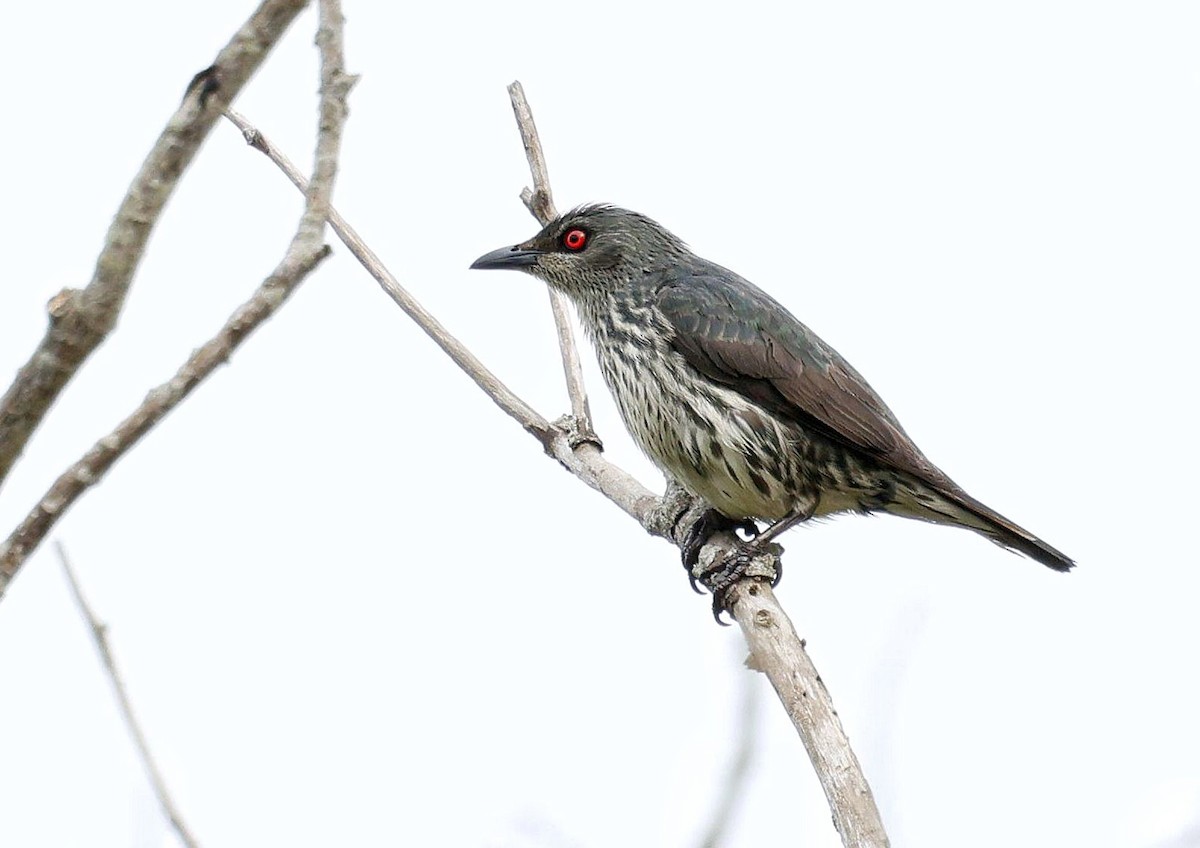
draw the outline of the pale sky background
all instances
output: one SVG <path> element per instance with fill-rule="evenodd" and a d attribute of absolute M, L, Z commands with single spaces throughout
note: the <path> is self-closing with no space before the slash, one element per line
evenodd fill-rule
<path fill-rule="evenodd" d="M 972 493 L 1079 560 L 1064 577 L 962 532 L 889 518 L 847 518 L 789 532 L 781 597 L 828 685 L 898 846 L 1200 846 L 1200 685 L 1197 680 L 1195 287 L 1200 269 L 1200 8 L 1193 3 L 1040 2 L 459 4 L 347 3 L 347 66 L 363 76 L 352 96 L 336 204 L 408 287 L 520 394 L 551 418 L 567 409 L 544 291 L 531 277 L 467 271 L 474 257 L 536 231 L 516 196 L 529 177 L 503 86 L 521 78 L 537 114 L 559 206 L 603 199 L 651 214 L 695 248 L 768 289 L 864 372 L 929 456 Z M 697 843 L 731 752 L 744 646 L 736 629 L 717 628 L 669 549 L 554 464 L 413 326 L 337 242 L 334 255 L 262 331 L 75 506 L 58 529 L 110 634 L 153 747 L 190 825 L 205 846 L 690 846 Z M 2 218 L 6 272 L 0 288 L 0 383 L 24 362 L 44 330 L 44 303 L 61 288 L 86 283 L 116 204 L 187 84 L 251 12 L 251 1 L 76 3 L 12 3 L 5 15 Z M 117 331 L 70 384 L 0 493 L 0 532 L 7 533 L 56 476 L 211 335 L 281 257 L 301 209 L 301 196 L 229 126 L 218 126 L 161 219 Z M 173 846 L 49 544 L 29 562 L 0 607 L 0 846 Z M 801 743 L 769 692 L 750 797 L 735 821 L 729 845 L 839 845 Z M 308 169 L 315 125 L 315 12 L 303 16 L 235 105 Z M 658 490 L 662 481 L 631 444 L 585 349 L 593 408 L 610 457 Z"/>

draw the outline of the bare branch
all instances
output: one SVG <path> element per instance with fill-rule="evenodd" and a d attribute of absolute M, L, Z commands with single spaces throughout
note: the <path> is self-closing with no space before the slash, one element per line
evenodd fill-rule
<path fill-rule="evenodd" d="M 340 0 L 319 0 L 319 23 L 316 41 L 320 55 L 320 92 L 318 133 L 312 180 L 306 193 L 306 207 L 293 244 L 303 241 L 306 250 L 314 250 L 321 243 L 325 226 L 332 204 L 332 195 L 338 166 L 343 128 L 348 115 L 347 97 L 357 78 L 344 72 L 343 19 Z"/>
<path fill-rule="evenodd" d="M 499 407 L 542 443 L 547 453 L 585 483 L 603 494 L 653 534 L 669 538 L 674 526 L 660 517 L 659 498 L 628 473 L 604 459 L 598 447 L 588 439 L 575 439 L 569 420 L 560 420 L 552 424 L 504 384 L 405 289 L 351 226 L 335 209 L 330 209 L 329 223 L 339 238 L 393 300 Z M 247 143 L 267 156 L 302 193 L 307 190 L 307 182 L 294 165 L 269 139 L 243 116 L 228 108 L 225 115 L 238 127 Z"/>
<path fill-rule="evenodd" d="M 220 115 L 222 108 L 234 99 L 299 12 L 307 5 L 307 0 L 265 0 L 218 55 L 213 65 L 195 76 L 182 101 L 139 170 L 113 220 L 90 282 L 83 290 L 65 289 L 48 302 L 49 324 L 45 336 L 0 401 L 0 484 L 21 454 L 29 438 L 68 381 L 114 327 L 151 232 L 176 185 Z"/>
<path fill-rule="evenodd" d="M 546 162 L 532 113 L 520 82 L 515 80 L 507 88 L 530 168 L 534 188 L 522 190 L 521 198 L 533 216 L 544 226 L 557 216 L 550 186 Z M 571 408 L 579 432 L 599 446 L 600 442 L 592 429 L 590 413 L 579 354 L 572 330 L 565 297 L 553 288 L 547 287 L 561 355 Z"/>
<path fill-rule="evenodd" d="M 735 619 L 741 627 L 751 651 L 748 662 L 751 667 L 766 674 L 797 729 L 827 797 L 836 827 L 845 846 L 887 846 L 889 842 L 867 781 L 846 736 L 828 693 L 793 626 L 767 583 L 743 580 L 736 586 L 730 601 Z"/>
<path fill-rule="evenodd" d="M 57 479 L 41 500 L 0 547 L 0 599 L 25 560 L 74 501 L 101 478 L 113 464 L 234 351 L 259 325 L 269 318 L 330 251 L 321 241 L 325 221 L 329 213 L 342 129 L 347 113 L 345 99 L 354 79 L 343 72 L 340 4 L 335 0 L 322 0 L 318 37 L 321 59 L 320 115 L 313 179 L 307 189 L 305 208 L 292 241 L 278 266 L 248 301 L 235 311 L 218 334 L 190 357 L 170 381 L 151 391 L 142 405 Z"/>
<path fill-rule="evenodd" d="M 535 410 L 506 386 L 405 289 L 399 283 L 357 233 L 335 209 L 330 208 L 328 219 L 330 225 L 339 238 L 393 300 L 503 411 L 550 448 L 554 438 L 553 426 Z M 307 191 L 308 183 L 292 162 L 243 116 L 232 109 L 226 109 L 226 117 L 238 127 L 247 143 L 267 156 L 301 192 Z"/>
<path fill-rule="evenodd" d="M 105 671 L 115 693 L 120 711 L 129 733 L 132 737 L 160 805 L 182 843 L 189 848 L 199 848 L 199 844 L 185 824 L 181 814 L 168 791 L 162 774 L 151 752 L 148 742 L 137 718 L 108 641 L 106 625 L 100 620 L 86 600 L 84 596 L 63 544 L 56 541 L 56 548 L 59 559 L 78 609 L 88 624 Z"/>
<path fill-rule="evenodd" d="M 766 671 L 820 775 L 837 826 L 846 848 L 882 848 L 888 844 L 873 798 L 827 693 L 792 626 L 762 576 L 773 574 L 779 563 L 774 551 L 758 552 L 747 576 L 727 591 L 732 617 L 742 626 L 754 656 L 754 668 Z M 335 232 L 398 305 L 508 414 L 541 441 L 547 453 L 583 482 L 604 495 L 652 534 L 680 545 L 698 514 L 691 498 L 677 489 L 661 499 L 622 469 L 606 460 L 595 443 L 576 434 L 571 416 L 551 424 L 503 384 L 406 291 L 340 215 L 330 209 L 330 222 Z M 248 143 L 268 156 L 302 192 L 306 182 L 279 151 L 241 116 L 227 109 L 228 116 L 242 131 Z M 718 534 L 701 551 L 702 563 L 723 560 L 739 553 L 737 540 L 729 534 Z M 824 772 L 832 764 L 843 770 L 835 776 Z"/>
<path fill-rule="evenodd" d="M 99 481 L 114 463 L 233 353 L 249 334 L 274 313 L 299 284 L 328 253 L 328 247 L 293 256 L 293 250 L 246 303 L 237 309 L 216 336 L 192 354 L 171 380 L 151 390 L 138 408 L 61 475 L 22 522 L 0 546 L 0 599 L 24 562 L 71 505 L 89 488 Z"/>
<path fill-rule="evenodd" d="M 754 580 L 742 580 L 729 595 L 732 614 L 746 634 L 756 668 L 766 672 L 798 730 L 820 778 L 834 814 L 834 822 L 847 846 L 887 845 L 887 837 L 867 783 L 825 689 L 790 622 L 767 585 Z M 508 89 L 534 182 L 533 190 L 522 191 L 522 201 L 543 226 L 556 216 L 544 155 L 530 108 L 520 82 L 513 82 Z M 577 384 L 573 375 L 579 368 L 578 352 L 571 337 L 561 296 L 550 290 L 574 415 L 580 415 L 575 403 L 578 393 L 586 410 L 580 370 Z M 725 810 L 716 814 L 705 845 L 718 844 L 733 800 L 727 796 L 721 798 Z M 730 779 L 730 792 L 735 792 L 745 768 L 738 759 Z M 651 533 L 659 529 L 651 514 L 635 516 Z M 596 454 L 589 456 L 588 471 L 594 474 L 603 460 Z M 628 481 L 622 481 L 622 495 L 628 495 Z"/>
<path fill-rule="evenodd" d="M 530 168 L 533 181 L 533 189 L 524 189 L 521 196 L 526 206 L 543 227 L 556 217 L 558 213 L 554 205 L 545 158 L 532 113 L 520 82 L 515 81 L 507 87 L 510 99 Z"/>

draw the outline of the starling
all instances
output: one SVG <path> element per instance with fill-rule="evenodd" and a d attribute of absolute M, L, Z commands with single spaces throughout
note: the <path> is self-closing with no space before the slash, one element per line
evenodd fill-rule
<path fill-rule="evenodd" d="M 890 514 L 964 528 L 1061 572 L 1075 565 L 1067 556 L 966 493 L 922 454 L 875 391 L 851 365 L 772 297 L 735 273 L 694 254 L 678 237 L 642 214 L 607 205 L 585 205 L 560 216 L 526 242 L 487 253 L 472 264 L 474 269 L 517 269 L 532 274 L 571 298 L 597 354 L 601 370 L 631 437 L 656 465 L 715 510 L 704 537 L 684 545 L 685 565 L 691 565 L 711 530 L 770 521 L 770 536 L 801 520 L 847 512 Z"/>

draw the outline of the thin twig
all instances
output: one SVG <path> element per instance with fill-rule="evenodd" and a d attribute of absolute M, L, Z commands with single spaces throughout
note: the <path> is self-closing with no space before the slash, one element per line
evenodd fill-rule
<path fill-rule="evenodd" d="M 756 553 L 750 573 L 756 576 L 744 579 L 728 590 L 727 598 L 733 618 L 742 626 L 751 648 L 754 668 L 765 672 L 779 695 L 818 772 L 844 845 L 848 848 L 884 848 L 888 843 L 873 798 L 829 697 L 790 622 L 767 585 L 755 577 L 773 573 L 779 561 L 770 549 Z M 573 437 L 572 418 L 550 423 L 504 385 L 405 290 L 340 215 L 330 209 L 330 223 L 334 231 L 398 305 L 405 311 L 502 410 L 540 440 L 547 452 L 574 475 L 618 506 L 649 532 L 678 545 L 689 536 L 691 523 L 700 517 L 688 496 L 679 493 L 660 499 L 624 470 L 606 460 L 595 443 Z M 303 179 L 272 144 L 243 117 L 227 109 L 227 116 L 239 127 L 248 143 L 268 156 L 302 192 L 307 188 Z M 729 558 L 738 552 L 737 541 L 729 534 L 718 534 L 701 550 L 702 563 Z M 843 773 L 831 775 L 821 772 L 837 762 Z"/>
<path fill-rule="evenodd" d="M 521 198 L 533 216 L 544 226 L 557 216 L 549 181 L 547 165 L 534 119 L 520 82 L 515 80 L 507 88 L 529 165 L 533 182 L 533 189 L 523 189 Z M 578 349 L 571 326 L 566 298 L 555 289 L 547 287 L 560 350 L 572 413 L 580 435 L 600 444 L 592 429 L 590 412 Z"/>
<path fill-rule="evenodd" d="M 59 540 L 55 545 L 59 559 L 78 609 L 88 624 L 104 669 L 116 696 L 120 711 L 128 731 L 132 737 L 160 805 L 182 843 L 189 848 L 199 848 L 199 844 L 186 825 L 166 786 L 163 776 L 151 751 L 147 740 L 135 713 L 122 677 L 119 671 L 107 637 L 107 628 L 87 602 L 63 544 Z"/>
<path fill-rule="evenodd" d="M 523 202 L 536 219 L 544 226 L 557 217 L 557 211 L 554 204 L 545 157 L 532 113 L 520 82 L 515 80 L 507 88 L 533 180 L 533 189 L 524 189 L 521 195 Z"/>
<path fill-rule="evenodd" d="M 264 0 L 207 70 L 198 73 L 134 179 L 111 224 L 90 282 L 83 290 L 65 289 L 48 302 L 49 325 L 43 338 L 0 401 L 0 484 L 23 451 L 26 443 L 68 381 L 114 327 L 150 235 L 169 197 L 227 104 L 232 101 L 309 0 Z"/>
<path fill-rule="evenodd" d="M 0 601 L 19 568 L 74 501 L 101 478 L 114 463 L 172 409 L 184 399 L 256 329 L 284 303 L 287 298 L 329 252 L 329 246 L 321 244 L 324 226 L 329 213 L 342 129 L 347 113 L 345 100 L 355 80 L 343 72 L 340 4 L 335 0 L 322 0 L 318 41 L 321 58 L 321 80 L 318 130 L 313 179 L 307 188 L 305 209 L 282 261 L 245 304 L 235 311 L 218 334 L 191 355 L 171 380 L 150 392 L 143 404 L 57 479 L 31 512 L 0 546 Z"/>
<path fill-rule="evenodd" d="M 336 209 L 330 208 L 328 220 L 333 231 L 397 305 L 448 354 L 455 363 L 506 413 L 545 444 L 553 440 L 552 425 L 535 410 L 513 392 L 481 362 L 405 289 Z M 226 109 L 226 117 L 241 131 L 246 143 L 262 153 L 279 168 L 301 192 L 307 191 L 308 182 L 286 155 L 244 117 L 233 109 Z"/>

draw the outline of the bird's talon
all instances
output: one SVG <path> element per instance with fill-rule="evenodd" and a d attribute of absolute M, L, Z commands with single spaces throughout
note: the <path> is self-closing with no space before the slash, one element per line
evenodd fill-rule
<path fill-rule="evenodd" d="M 726 627 L 731 626 L 732 622 L 726 621 L 722 618 L 723 614 L 729 612 L 724 601 L 724 593 L 713 594 L 712 609 L 714 619 L 719 626 Z"/>

